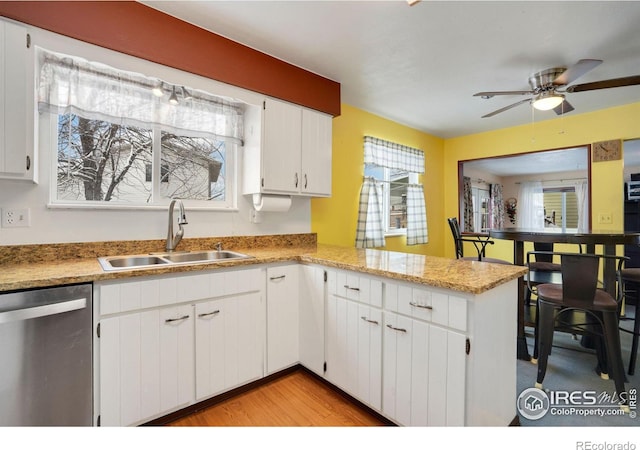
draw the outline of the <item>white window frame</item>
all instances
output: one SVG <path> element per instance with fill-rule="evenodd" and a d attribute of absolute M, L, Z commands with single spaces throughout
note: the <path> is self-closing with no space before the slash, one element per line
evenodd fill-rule
<path fill-rule="evenodd" d="M 562 219 L 560 225 L 556 224 L 555 226 L 547 225 L 546 220 L 544 225 L 545 229 L 550 230 L 555 230 L 560 229 L 572 232 L 577 232 L 577 227 L 571 228 L 567 228 L 566 224 L 567 206 L 567 193 L 573 192 L 575 196 L 575 187 L 566 185 L 558 184 L 560 185 L 547 185 L 543 186 L 543 198 L 545 193 L 558 192 L 562 194 L 562 199 L 561 208 L 560 214 Z"/>
<path fill-rule="evenodd" d="M 32 42 L 53 52 L 75 55 L 88 60 L 99 61 L 107 65 L 129 71 L 150 74 L 171 84 L 187 86 L 241 102 L 252 108 L 261 108 L 263 95 L 204 77 L 128 55 L 40 29 L 33 29 Z M 81 209 L 104 209 L 165 210 L 170 201 L 153 204 L 108 204 L 111 202 L 92 202 L 74 203 L 55 201 L 57 161 L 57 115 L 53 121 L 50 113 L 39 114 L 34 101 L 34 107 L 36 144 L 40 149 L 39 155 L 45 160 L 45 171 L 49 176 L 49 195 L 48 208 Z M 233 178 L 232 182 L 228 183 L 226 196 L 233 201 L 226 208 L 192 200 L 184 200 L 185 208 L 199 210 L 238 211 L 238 188 L 241 159 L 239 153 L 242 149 L 237 145 L 233 145 L 233 151 L 229 152 L 231 145 L 227 144 L 227 162 L 227 177 Z M 46 168 L 47 163 L 50 167 Z"/>
<path fill-rule="evenodd" d="M 382 191 L 382 197 L 381 210 L 384 215 L 384 233 L 385 237 L 402 236 L 406 236 L 407 227 L 390 229 L 391 207 L 391 202 L 390 189 L 392 169 L 380 166 L 375 166 L 383 171 L 383 179 L 375 178 Z M 419 174 L 406 171 L 404 172 L 408 174 L 409 184 L 419 184 Z"/>

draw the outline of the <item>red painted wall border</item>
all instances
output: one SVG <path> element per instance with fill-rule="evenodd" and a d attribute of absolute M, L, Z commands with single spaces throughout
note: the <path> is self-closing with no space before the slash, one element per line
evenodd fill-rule
<path fill-rule="evenodd" d="M 86 42 L 223 82 L 311 108 L 336 116 L 340 115 L 340 84 L 180 20 L 137 2 L 125 1 L 0 1 L 0 15 L 24 23 Z"/>

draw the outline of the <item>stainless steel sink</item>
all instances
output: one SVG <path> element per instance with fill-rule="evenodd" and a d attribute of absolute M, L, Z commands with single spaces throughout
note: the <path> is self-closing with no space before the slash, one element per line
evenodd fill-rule
<path fill-rule="evenodd" d="M 225 250 L 214 250 L 210 251 L 179 252 L 154 255 L 130 255 L 106 257 L 99 257 L 98 260 L 104 271 L 111 271 L 155 267 L 162 265 L 170 265 L 193 264 L 212 262 L 218 262 L 242 259 L 253 258 L 251 256 L 236 252 Z"/>
<path fill-rule="evenodd" d="M 240 253 L 221 250 L 223 251 L 207 251 L 183 253 L 176 253 L 164 255 L 165 258 L 173 263 L 195 262 L 208 261 L 212 261 L 247 258 L 249 256 Z"/>
<path fill-rule="evenodd" d="M 115 257 L 99 258 L 99 260 L 105 269 L 105 270 L 109 270 L 125 268 L 133 268 L 149 266 L 153 266 L 161 264 L 168 264 L 169 262 L 162 258 L 155 256 L 148 256 L 140 255 L 142 256 L 135 255 L 137 256 L 119 256 Z M 105 263 L 110 268 L 108 269 L 105 268 Z"/>

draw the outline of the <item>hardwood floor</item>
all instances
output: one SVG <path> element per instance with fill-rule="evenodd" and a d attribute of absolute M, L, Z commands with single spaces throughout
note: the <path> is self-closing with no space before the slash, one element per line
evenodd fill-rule
<path fill-rule="evenodd" d="M 266 427 L 294 427 L 325 426 L 330 427 L 351 426 L 380 426 L 388 424 L 347 399 L 304 370 L 297 370 L 256 388 L 186 417 L 172 422 L 168 426 L 224 426 L 237 427 L 241 426 Z"/>

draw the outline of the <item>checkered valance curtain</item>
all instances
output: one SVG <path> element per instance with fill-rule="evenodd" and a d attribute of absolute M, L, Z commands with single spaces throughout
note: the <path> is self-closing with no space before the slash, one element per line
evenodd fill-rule
<path fill-rule="evenodd" d="M 388 141 L 369 136 L 364 136 L 364 149 L 365 153 L 364 160 L 364 164 L 374 164 L 388 168 L 402 170 L 415 173 L 424 173 L 424 153 L 420 150 Z"/>
<path fill-rule="evenodd" d="M 385 245 L 384 228 L 385 213 L 381 210 L 382 200 L 382 193 L 379 185 L 374 178 L 364 177 L 360 198 L 358 220 L 355 245 L 360 248 L 373 247 L 381 247 Z M 364 163 L 415 173 L 424 173 L 424 153 L 420 150 L 369 136 L 364 136 Z M 410 183 L 407 187 L 407 245 L 423 244 L 428 242 L 428 235 L 425 199 L 422 185 Z"/>

